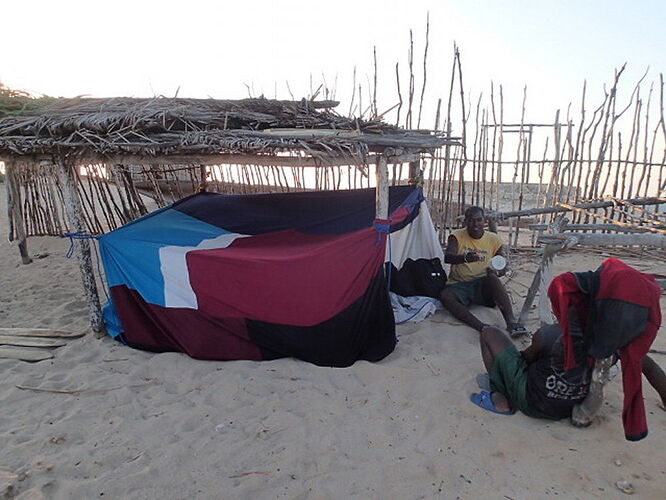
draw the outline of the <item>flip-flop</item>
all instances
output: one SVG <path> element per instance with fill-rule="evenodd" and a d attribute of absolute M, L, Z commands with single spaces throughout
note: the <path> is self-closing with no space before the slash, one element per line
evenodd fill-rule
<path fill-rule="evenodd" d="M 498 414 L 503 415 L 513 415 L 515 412 L 515 410 L 505 411 L 501 411 L 496 408 L 493 403 L 491 393 L 487 391 L 481 391 L 483 392 L 471 394 L 470 399 L 471 402 L 485 410 Z"/>
<path fill-rule="evenodd" d="M 512 323 L 507 326 L 507 330 L 510 336 L 510 337 L 514 339 L 527 334 L 528 330 L 521 324 L 516 322 L 517 323 Z"/>
<path fill-rule="evenodd" d="M 479 388 L 485 391 L 491 392 L 491 389 L 489 374 L 488 373 L 481 373 L 476 376 L 476 381 Z"/>

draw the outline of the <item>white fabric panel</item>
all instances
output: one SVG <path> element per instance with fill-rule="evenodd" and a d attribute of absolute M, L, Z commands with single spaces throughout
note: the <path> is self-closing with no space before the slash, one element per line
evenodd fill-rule
<path fill-rule="evenodd" d="M 390 234 L 385 257 L 386 262 L 390 261 L 399 269 L 408 258 L 415 260 L 421 258 L 425 258 L 429 259 L 438 257 L 443 265 L 444 263 L 444 254 L 432 221 L 426 202 L 422 200 L 419 210 L 419 215 L 408 225 L 402 229 Z"/>
<path fill-rule="evenodd" d="M 190 282 L 186 259 L 186 255 L 189 251 L 196 250 L 223 248 L 227 247 L 236 239 L 250 236 L 234 233 L 227 233 L 211 239 L 202 240 L 197 246 L 169 246 L 159 249 L 160 266 L 164 281 L 165 307 L 175 307 L 197 309 L 198 303 Z"/>

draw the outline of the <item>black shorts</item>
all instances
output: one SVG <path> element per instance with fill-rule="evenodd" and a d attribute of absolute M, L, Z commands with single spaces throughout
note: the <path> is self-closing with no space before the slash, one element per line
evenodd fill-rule
<path fill-rule="evenodd" d="M 483 286 L 485 277 L 481 277 L 468 281 L 454 283 L 446 286 L 443 290 L 452 292 L 459 300 L 463 305 L 467 306 L 471 304 L 480 305 L 488 307 L 495 307 L 495 302 L 491 299 L 486 300 L 483 295 Z"/>

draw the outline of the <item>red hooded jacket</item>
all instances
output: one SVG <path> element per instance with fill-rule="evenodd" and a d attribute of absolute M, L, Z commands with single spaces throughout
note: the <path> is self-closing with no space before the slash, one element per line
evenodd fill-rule
<path fill-rule="evenodd" d="M 604 358 L 619 350 L 623 381 L 624 402 L 622 416 L 626 439 L 634 441 L 644 438 L 647 434 L 647 423 L 642 394 L 642 359 L 647 354 L 661 324 L 661 313 L 659 303 L 660 289 L 653 276 L 639 272 L 618 259 L 608 258 L 595 273 L 565 273 L 556 277 L 551 284 L 548 291 L 553 311 L 563 332 L 565 348 L 565 370 L 575 366 L 573 347 L 569 333 L 569 308 L 576 310 L 592 356 L 598 359 Z"/>

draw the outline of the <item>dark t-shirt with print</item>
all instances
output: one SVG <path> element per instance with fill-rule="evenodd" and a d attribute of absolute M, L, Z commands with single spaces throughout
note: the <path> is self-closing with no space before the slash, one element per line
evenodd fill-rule
<path fill-rule="evenodd" d="M 576 362 L 576 367 L 568 371 L 564 371 L 564 351 L 563 334 L 558 324 L 543 327 L 541 331 L 543 343 L 536 360 L 528 366 L 527 389 L 526 397 L 530 407 L 554 418 L 564 418 L 570 416 L 575 405 L 584 399 L 588 392 L 591 378 L 591 369 L 588 365 L 583 338 L 578 329 L 573 324 L 570 332 L 572 337 Z"/>

